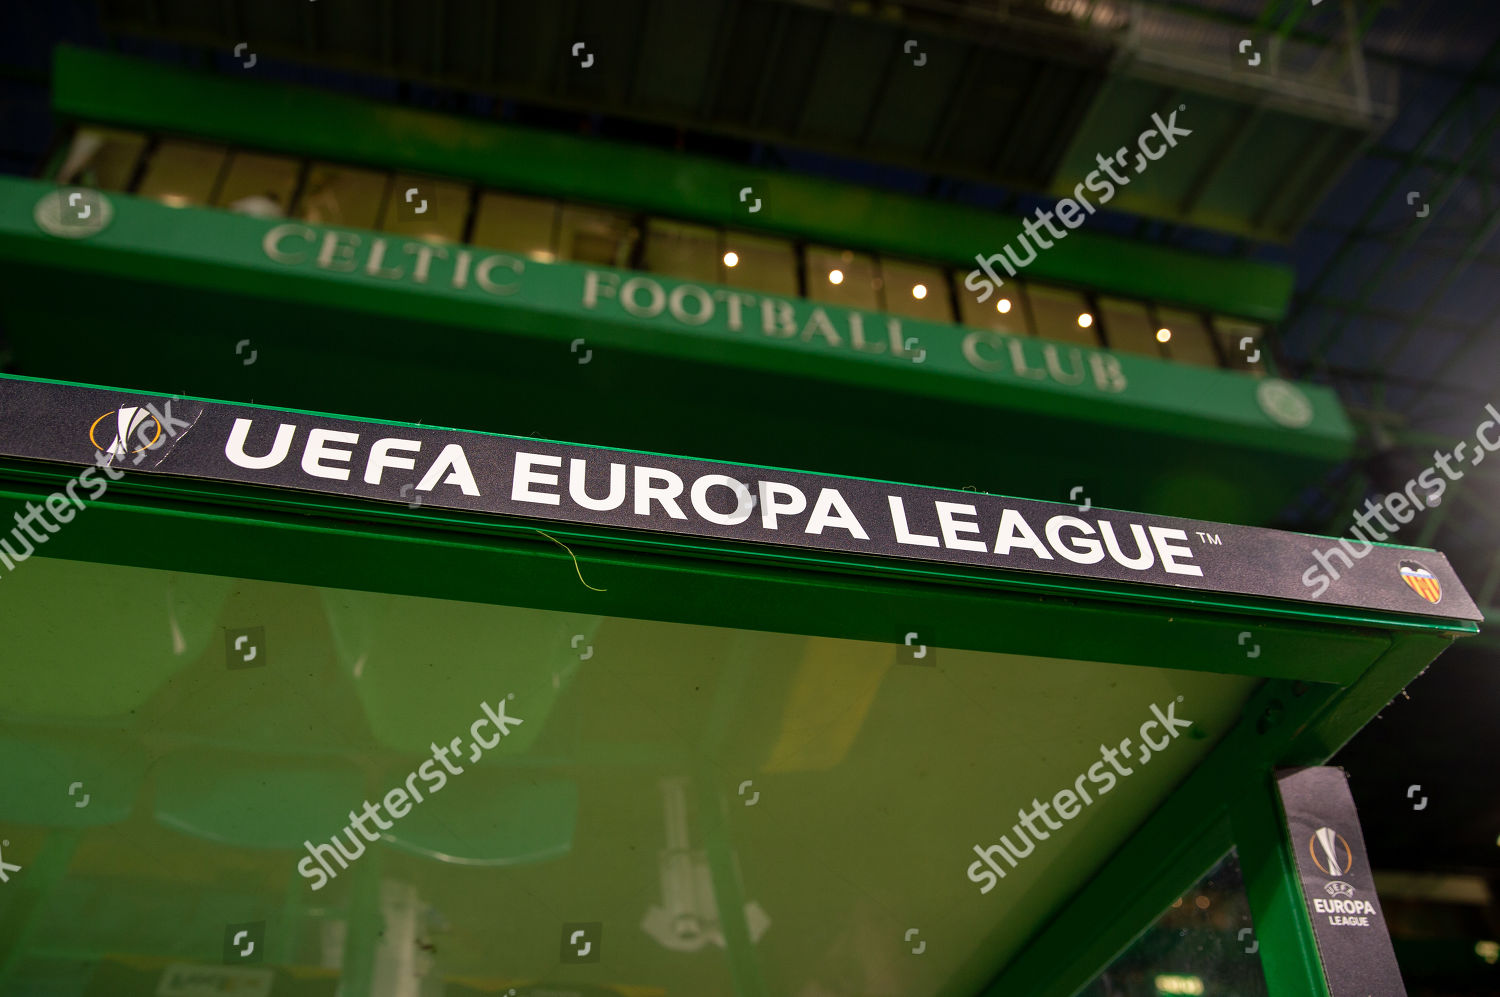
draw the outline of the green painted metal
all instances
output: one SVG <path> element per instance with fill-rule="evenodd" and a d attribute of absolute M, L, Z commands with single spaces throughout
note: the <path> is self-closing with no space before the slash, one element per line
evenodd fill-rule
<path fill-rule="evenodd" d="M 1127 948 L 1135 936 L 1233 845 L 1239 851 L 1271 996 L 1320 992 L 1305 985 L 1316 971 L 1302 940 L 1311 941 L 1310 923 L 1298 929 L 1293 901 L 1299 900 L 1289 855 L 1283 855 L 1268 773 L 1287 749 L 1291 735 L 1321 708 L 1339 697 L 1333 687 L 1274 681 L 1264 685 L 1246 707 L 1240 723 L 1150 819 L 1028 947 L 987 992 L 987 997 L 1020 992 L 1067 997 Z M 1128 910 L 1127 917 L 1101 923 L 1101 911 Z M 1265 722 L 1268 712 L 1281 719 L 1273 725 Z M 1054 977 L 1058 965 L 1074 967 Z"/>
<path fill-rule="evenodd" d="M 456 177 L 489 186 L 623 206 L 633 210 L 948 263 L 969 271 L 977 254 L 994 254 L 1021 234 L 1021 219 L 818 179 L 644 148 L 378 105 L 321 91 L 194 74 L 127 57 L 62 46 L 55 52 L 53 105 L 64 116 L 156 131 L 177 132 L 249 147 Z M 1284 316 L 1294 281 L 1290 268 L 1247 261 L 1222 260 L 1077 229 L 1027 269 L 1030 276 L 1267 321 Z M 737 197 L 743 187 L 752 187 L 764 208 L 751 216 Z"/>
<path fill-rule="evenodd" d="M 905 476 L 958 488 L 1062 496 L 1081 484 L 1103 504 L 1188 515 L 1213 521 L 1268 522 L 1305 484 L 1347 457 L 1354 433 L 1333 392 L 1304 384 L 1312 421 L 1300 430 L 1278 426 L 1260 409 L 1255 378 L 1222 370 L 1005 337 L 951 325 L 746 294 L 729 306 L 734 290 L 643 274 L 632 291 L 629 272 L 564 263 L 542 264 L 470 247 L 472 273 L 489 264 L 494 293 L 453 279 L 459 247 L 449 246 L 421 285 L 405 267 L 426 244 L 363 232 L 335 232 L 210 210 L 176 209 L 129 196 L 110 196 L 115 215 L 108 228 L 86 240 L 62 240 L 42 233 L 31 216 L 49 184 L 0 179 L 0 277 L 19 370 L 25 374 L 276 404 L 724 458 L 749 463 L 787 463 L 870 477 Z M 66 299 L 77 331 L 66 341 L 52 334 L 56 304 Z M 359 259 L 321 267 L 317 257 L 330 237 Z M 365 256 L 379 245 L 400 279 L 372 275 Z M 153 344 L 150 350 L 118 352 L 108 345 L 129 331 Z M 259 353 L 252 368 L 235 351 L 243 339 Z M 595 355 L 586 366 L 569 344 L 581 338 Z M 982 459 L 1004 436 L 1009 460 Z M 751 399 L 763 410 L 754 422 L 742 418 Z M 879 412 L 894 416 L 875 431 L 867 420 Z M 1161 463 L 1163 447 L 1180 459 Z"/>
<path fill-rule="evenodd" d="M 1244 711 L 1242 722 L 1131 839 L 986 991 L 989 997 L 1013 993 L 1070 995 L 1128 946 L 1134 936 L 1232 845 L 1239 851 L 1270 995 L 1327 995 L 1312 931 L 1270 773 L 1279 767 L 1323 764 L 1446 646 L 1446 638 L 1414 635 L 1396 638 L 1364 675 L 1343 689 L 1278 680 L 1267 682 Z M 1100 924 L 1100 911 L 1128 911 L 1119 921 Z M 1055 967 L 1075 961 L 1078 968 L 1054 978 Z"/>
<path fill-rule="evenodd" d="M 1254 919 L 1254 938 L 1272 997 L 1329 997 L 1327 982 L 1321 970 L 1316 940 L 1303 896 L 1300 881 L 1272 779 L 1265 775 L 1251 779 L 1245 791 L 1230 802 L 1232 830 L 1239 855 Z"/>

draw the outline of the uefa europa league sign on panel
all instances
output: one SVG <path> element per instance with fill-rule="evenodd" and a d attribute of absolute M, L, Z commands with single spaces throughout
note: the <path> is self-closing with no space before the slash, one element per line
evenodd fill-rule
<path fill-rule="evenodd" d="M 813 550 L 1186 588 L 1449 618 L 1482 618 L 1442 554 L 1409 548 L 1375 547 L 1334 584 L 1314 593 L 1302 579 L 1318 547 L 1317 539 L 1302 534 L 859 479 L 445 429 L 363 421 L 309 413 L 11 378 L 0 385 L 0 454 L 408 504 L 418 495 L 428 507 Z"/>
<path fill-rule="evenodd" d="M 1407 997 L 1376 892 L 1373 877 L 1355 807 L 1343 769 L 1326 766 L 1278 771 L 1277 784 L 1296 863 L 1331 997 Z"/>

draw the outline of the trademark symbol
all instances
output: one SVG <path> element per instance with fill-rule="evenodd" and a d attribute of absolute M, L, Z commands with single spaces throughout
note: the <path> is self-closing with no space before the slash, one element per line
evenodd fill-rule
<path fill-rule="evenodd" d="M 1202 531 L 1195 531 L 1201 541 L 1210 545 L 1223 545 L 1218 534 L 1206 533 Z"/>

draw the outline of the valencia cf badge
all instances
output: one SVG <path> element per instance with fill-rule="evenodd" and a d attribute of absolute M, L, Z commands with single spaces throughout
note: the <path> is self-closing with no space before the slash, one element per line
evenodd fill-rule
<path fill-rule="evenodd" d="M 1400 574 L 1407 585 L 1430 603 L 1437 604 L 1442 598 L 1441 582 L 1428 570 L 1415 561 L 1401 561 L 1399 568 Z"/>

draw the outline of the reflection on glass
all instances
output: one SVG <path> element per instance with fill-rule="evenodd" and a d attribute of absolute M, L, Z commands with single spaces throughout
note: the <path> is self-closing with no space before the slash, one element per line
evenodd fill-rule
<path fill-rule="evenodd" d="M 890 259 L 882 259 L 880 263 L 886 311 L 905 316 L 933 321 L 950 323 L 954 321 L 951 304 L 942 269 Z"/>
<path fill-rule="evenodd" d="M 1101 298 L 1099 303 L 1109 348 L 1116 351 L 1129 352 L 1160 359 L 1162 355 L 1162 341 L 1158 337 L 1159 326 L 1153 323 L 1145 305 L 1141 303 L 1114 298 Z"/>
<path fill-rule="evenodd" d="M 226 160 L 226 152 L 223 147 L 193 142 L 171 140 L 161 142 L 151 155 L 137 193 L 141 196 L 157 199 L 170 206 L 205 205 L 209 203 Z"/>
<path fill-rule="evenodd" d="M 818 246 L 807 246 L 805 253 L 805 277 L 808 298 L 815 301 L 861 309 L 876 310 L 880 308 L 878 293 L 880 283 L 876 274 L 874 258 L 870 255 Z"/>
<path fill-rule="evenodd" d="M 294 215 L 310 222 L 333 226 L 369 229 L 376 229 L 388 180 L 385 174 L 374 171 L 325 163 L 312 163 L 309 168 L 307 180 Z"/>
<path fill-rule="evenodd" d="M 235 152 L 231 156 L 224 180 L 214 200 L 216 205 L 241 213 L 262 217 L 284 217 L 295 191 L 300 165 L 296 160 L 245 152 Z"/>
<path fill-rule="evenodd" d="M 89 126 L 78 128 L 55 178 L 59 183 L 80 185 L 103 190 L 125 191 L 132 181 L 136 167 L 147 141 L 144 135 L 120 130 Z"/>
<path fill-rule="evenodd" d="M 570 261 L 622 268 L 629 267 L 639 233 L 628 213 L 565 204 L 561 209 L 559 225 L 559 258 Z"/>
<path fill-rule="evenodd" d="M 727 261 L 719 246 L 719 233 L 713 228 L 652 218 L 648 221 L 643 263 L 646 270 L 686 280 L 704 283 L 719 283 L 721 271 Z M 738 266 L 738 256 L 734 255 L 735 265 Z"/>
<path fill-rule="evenodd" d="M 1194 313 L 1168 308 L 1160 308 L 1156 309 L 1157 321 L 1170 330 L 1172 335 L 1168 345 L 1168 354 L 1173 360 L 1201 366 L 1216 367 L 1220 365 L 1209 331 L 1202 317 Z"/>
<path fill-rule="evenodd" d="M 456 242 L 462 240 L 468 219 L 472 189 L 467 185 L 408 174 L 397 173 L 393 178 L 380 227 L 386 231 L 431 242 Z"/>
<path fill-rule="evenodd" d="M 555 243 L 558 206 L 554 200 L 486 191 L 481 194 L 474 229 L 469 241 L 474 245 L 508 251 L 542 263 L 553 262 L 557 257 Z"/>
<path fill-rule="evenodd" d="M 1026 286 L 1038 337 L 1093 347 L 1099 346 L 1092 311 L 1085 296 L 1077 292 L 1030 282 Z"/>
<path fill-rule="evenodd" d="M 1233 995 L 1240 997 L 1261 997 L 1268 992 L 1260 958 L 1246 952 L 1246 939 L 1253 937 L 1250 911 L 1237 854 L 1233 850 L 1169 907 L 1114 963 L 1081 991 L 1077 997 L 1159 997 L 1170 994 Z"/>
<path fill-rule="evenodd" d="M 98 994 L 156 993 L 172 961 L 221 966 L 223 923 L 268 921 L 261 964 L 278 978 L 315 971 L 328 993 L 340 969 L 379 977 L 366 993 L 504 993 L 513 986 L 568 991 L 599 967 L 558 965 L 561 921 L 602 921 L 612 982 L 673 994 L 735 994 L 730 962 L 714 936 L 733 915 L 751 938 L 805 940 L 809 953 L 764 993 L 892 993 L 878 981 L 911 947 L 889 926 L 891 910 L 956 910 L 923 962 L 960 992 L 976 992 L 1238 721 L 1259 680 L 1246 676 L 937 647 L 945 681 L 928 682 L 887 643 L 511 606 L 63 560 L 34 555 L 0 584 L 0 768 L 4 860 L 21 865 L 47 919 L 1 971 L 0 993 L 43 993 L 58 951 L 98 976 Z M 1148 705 L 1182 694 L 1205 737 L 1177 740 L 1119 787 L 1067 812 L 1058 797 L 1100 760 L 1100 738 L 1152 716 Z M 1042 792 L 1064 824 L 987 893 L 964 870 Z M 892 759 L 1010 758 L 982 774 L 931 778 Z M 439 455 L 378 451 L 388 473 L 420 480 Z M 580 473 L 596 501 L 613 492 L 610 466 L 588 464 Z M 361 438 L 346 466 L 363 477 L 376 440 Z M 935 512 L 907 507 L 913 531 L 937 536 Z M 76 779 L 93 799 L 79 810 L 66 789 Z M 702 499 L 723 513 L 734 504 L 715 487 Z M 547 897 L 551 912 L 498 898 Z M 796 813 L 795 829 L 767 823 L 765 814 Z M 211 933 L 201 921 L 233 898 Z M 421 986 L 410 977 L 416 952 L 424 953 Z M 892 792 L 921 803 L 892 812 Z M 494 717 L 521 719 L 502 737 Z M 89 626 L 77 626 L 78 605 L 90 606 Z"/>

